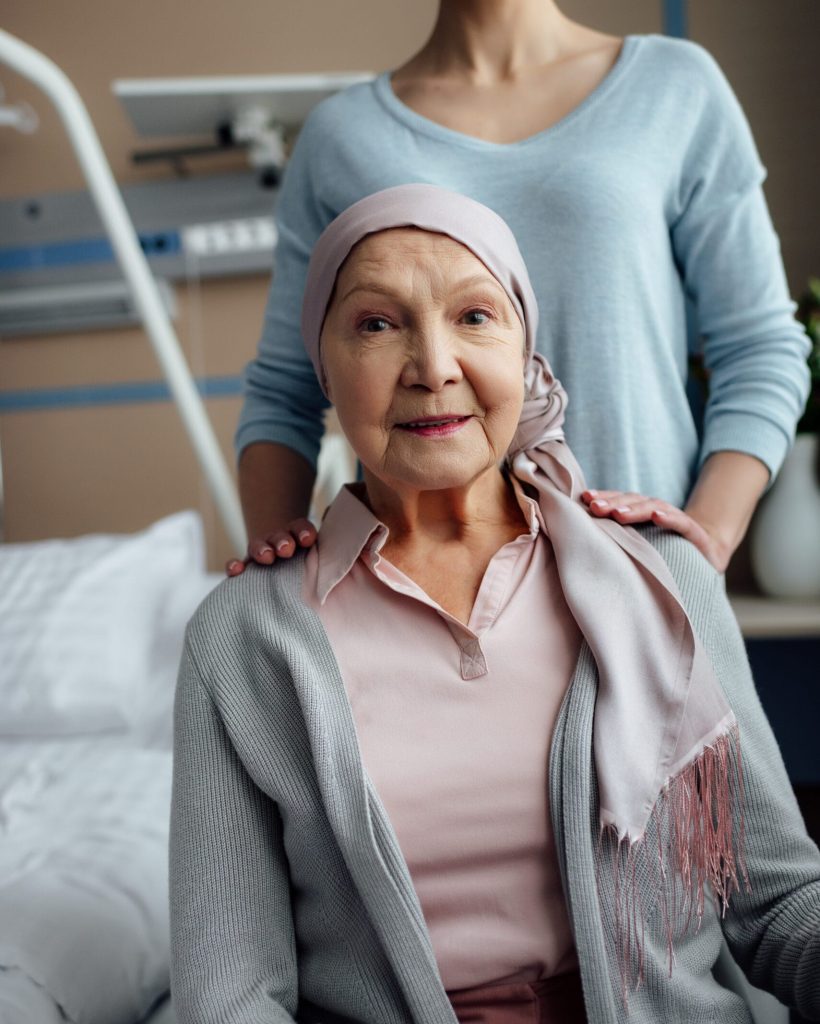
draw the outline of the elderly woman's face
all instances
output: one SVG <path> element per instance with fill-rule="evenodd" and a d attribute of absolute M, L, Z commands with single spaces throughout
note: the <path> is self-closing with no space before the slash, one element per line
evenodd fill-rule
<path fill-rule="evenodd" d="M 413 228 L 386 230 L 366 237 L 354 248 L 340 270 L 322 333 L 321 350 L 328 391 L 345 434 L 365 468 L 389 485 L 436 489 L 464 486 L 501 461 L 517 428 L 524 396 L 524 330 L 505 291 L 475 254 L 449 237 Z"/>

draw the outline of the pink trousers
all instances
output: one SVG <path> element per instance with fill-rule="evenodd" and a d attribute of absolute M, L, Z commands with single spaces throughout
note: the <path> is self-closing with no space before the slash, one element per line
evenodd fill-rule
<path fill-rule="evenodd" d="M 448 996 L 460 1024 L 587 1024 L 579 971 L 573 971 L 530 984 L 524 983 L 494 985 L 449 992 Z"/>

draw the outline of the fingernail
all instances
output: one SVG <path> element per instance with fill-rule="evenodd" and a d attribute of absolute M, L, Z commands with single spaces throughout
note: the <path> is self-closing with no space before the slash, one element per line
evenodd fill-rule
<path fill-rule="evenodd" d="M 654 513 L 657 517 L 666 518 L 667 514 L 666 512 L 659 510 L 655 510 Z"/>
<path fill-rule="evenodd" d="M 310 539 L 311 534 L 307 531 L 303 531 L 298 534 L 299 541 L 306 542 Z"/>
<path fill-rule="evenodd" d="M 631 511 L 631 509 L 627 507 L 619 507 L 615 510 L 620 513 L 627 513 Z"/>
<path fill-rule="evenodd" d="M 283 541 L 276 545 L 277 552 L 282 553 L 287 549 L 288 545 L 288 541 Z"/>
<path fill-rule="evenodd" d="M 601 499 L 597 499 L 590 503 L 598 507 L 605 507 L 609 504 L 605 500 Z"/>

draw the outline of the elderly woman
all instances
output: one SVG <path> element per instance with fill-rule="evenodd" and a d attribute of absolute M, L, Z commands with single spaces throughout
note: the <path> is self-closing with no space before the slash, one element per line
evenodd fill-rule
<path fill-rule="evenodd" d="M 724 936 L 753 983 L 820 1020 L 820 854 L 806 834 L 774 739 L 758 702 L 721 576 L 687 539 L 653 525 L 634 528 L 590 516 L 580 497 L 585 481 L 561 434 L 567 396 L 533 347 L 538 313 L 524 263 L 507 224 L 477 201 L 427 185 L 404 185 L 365 197 L 329 224 L 313 251 L 304 298 L 303 335 L 317 374 L 363 467 L 363 482 L 343 489 L 326 514 L 316 547 L 271 573 L 255 566 L 225 583 L 201 606 L 190 627 L 177 692 L 171 856 L 172 991 L 179 1024 L 239 1024 L 294 1020 L 308 1024 L 493 1024 L 693 1021 L 750 1022 L 747 1006 L 710 974 Z"/>

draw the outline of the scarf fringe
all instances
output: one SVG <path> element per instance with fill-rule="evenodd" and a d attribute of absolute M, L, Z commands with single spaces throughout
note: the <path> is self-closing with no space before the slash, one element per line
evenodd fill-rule
<path fill-rule="evenodd" d="M 694 918 L 697 932 L 702 924 L 707 883 L 711 889 L 716 912 L 723 918 L 733 892 L 740 890 L 741 883 L 751 891 L 744 856 L 744 797 L 740 740 L 736 723 L 668 782 L 655 804 L 647 833 L 636 841 L 619 836 L 615 825 L 607 824 L 600 829 L 596 865 L 599 901 L 601 897 L 600 874 L 604 846 L 611 847 L 612 890 L 614 894 L 615 944 L 624 1008 L 628 1008 L 629 990 L 638 991 L 644 980 L 645 932 L 647 913 L 659 902 L 667 938 L 670 978 L 675 960 L 673 940 L 686 935 Z M 648 875 L 653 884 L 637 883 L 638 877 Z M 648 837 L 651 830 L 656 833 L 657 852 L 652 852 L 655 843 Z M 643 894 L 655 893 L 648 906 L 644 904 Z"/>

